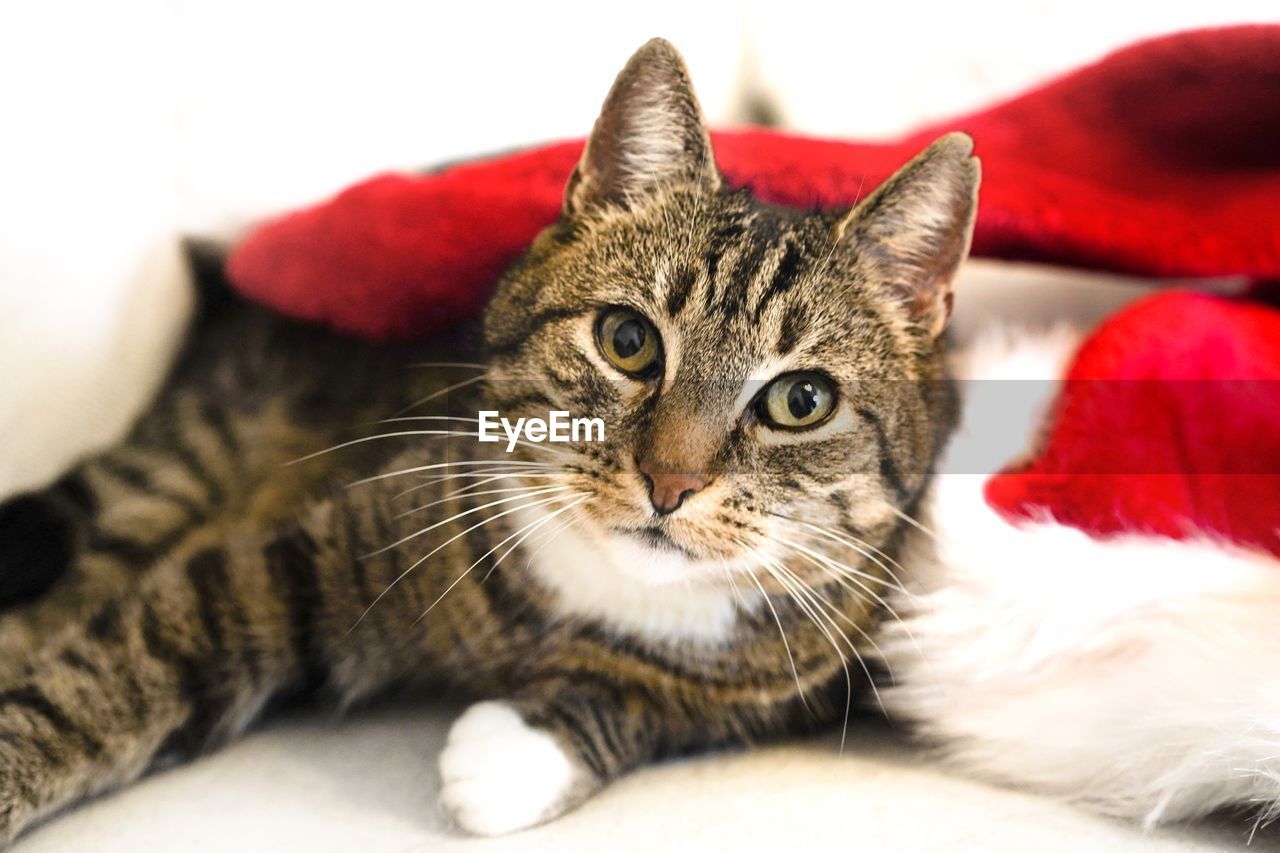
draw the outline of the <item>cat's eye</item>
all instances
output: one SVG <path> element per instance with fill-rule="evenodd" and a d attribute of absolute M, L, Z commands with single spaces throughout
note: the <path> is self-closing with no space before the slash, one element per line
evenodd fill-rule
<path fill-rule="evenodd" d="M 836 392 L 830 380 L 816 373 L 803 372 L 783 375 L 770 383 L 758 399 L 757 410 L 759 417 L 771 426 L 794 430 L 810 428 L 823 422 L 835 408 Z"/>
<path fill-rule="evenodd" d="M 620 307 L 605 309 L 597 323 L 596 330 L 597 343 L 606 359 L 622 372 L 637 378 L 652 378 L 661 366 L 662 352 L 661 342 L 657 331 L 647 319 L 631 309 Z"/>

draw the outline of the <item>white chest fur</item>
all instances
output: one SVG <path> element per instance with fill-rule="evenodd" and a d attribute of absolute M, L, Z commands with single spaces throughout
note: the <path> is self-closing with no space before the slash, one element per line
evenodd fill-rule
<path fill-rule="evenodd" d="M 707 582 L 705 574 L 678 554 L 660 551 L 617 537 L 601 544 L 572 527 L 565 526 L 547 545 L 534 548 L 527 569 L 554 594 L 562 615 L 596 619 L 618 632 L 657 642 L 691 642 L 715 644 L 728 640 L 736 624 L 743 600 L 721 584 Z M 522 523 L 536 521 L 532 509 Z"/>

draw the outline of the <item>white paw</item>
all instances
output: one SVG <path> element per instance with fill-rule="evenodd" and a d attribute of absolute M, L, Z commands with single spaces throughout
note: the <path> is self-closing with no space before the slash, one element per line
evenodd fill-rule
<path fill-rule="evenodd" d="M 527 725 L 517 712 L 503 702 L 489 701 L 473 705 L 453 724 L 439 762 L 443 783 L 441 806 L 463 829 L 478 835 L 496 835 L 522 829 L 554 817 L 570 804 L 576 788 L 583 782 L 583 774 L 551 735 Z"/>

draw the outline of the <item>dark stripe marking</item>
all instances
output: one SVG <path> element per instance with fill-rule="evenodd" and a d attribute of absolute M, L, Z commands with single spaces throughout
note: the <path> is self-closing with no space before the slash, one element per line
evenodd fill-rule
<path fill-rule="evenodd" d="M 198 552 L 187 561 L 186 568 L 188 579 L 194 589 L 198 614 L 202 627 L 211 647 L 216 650 L 225 647 L 225 633 L 217 611 L 217 604 L 228 598 L 230 580 L 226 570 L 225 557 L 220 550 L 210 548 Z"/>
<path fill-rule="evenodd" d="M 553 703 L 547 710 L 550 715 L 571 738 L 577 748 L 578 756 L 600 780 L 609 779 L 608 764 L 601 753 L 597 744 L 580 720 L 578 720 L 570 710 Z"/>
<path fill-rule="evenodd" d="M 134 490 L 143 494 L 157 497 L 180 508 L 193 521 L 202 518 L 206 509 L 188 496 L 160 486 L 155 483 L 147 471 L 137 466 L 114 457 L 106 456 L 97 461 L 100 470 L 117 481 Z"/>
<path fill-rule="evenodd" d="M 776 350 L 779 355 L 786 355 L 794 350 L 808 325 L 808 315 L 802 303 L 792 303 L 784 313 L 780 325 L 779 337 L 776 346 Z"/>
<path fill-rule="evenodd" d="M 768 285 L 762 294 L 753 312 L 754 321 L 758 323 L 770 302 L 790 290 L 795 284 L 802 266 L 802 258 L 799 250 L 793 241 L 788 241 L 787 246 Z"/>
<path fill-rule="evenodd" d="M 669 280 L 666 301 L 666 309 L 670 317 L 675 317 L 684 307 L 697 279 L 697 274 L 691 266 L 682 265 L 674 271 Z"/>
<path fill-rule="evenodd" d="M 95 677 L 99 675 L 99 670 L 94 664 L 78 652 L 73 649 L 64 649 L 59 656 L 64 665 Z"/>
<path fill-rule="evenodd" d="M 895 464 L 890 454 L 888 439 L 881 421 L 876 414 L 864 408 L 859 408 L 857 412 L 869 425 L 875 434 L 878 447 L 879 465 L 879 473 L 896 496 L 899 502 L 905 501 L 909 493 L 903 482 Z"/>
<path fill-rule="evenodd" d="M 140 570 L 147 568 L 178 545 L 190 533 L 190 527 L 178 526 L 156 542 L 149 544 L 128 537 L 104 533 L 95 529 L 89 532 L 86 542 L 87 549 L 95 553 L 109 557 L 131 568 Z"/>
<path fill-rule="evenodd" d="M 58 734 L 67 737 L 72 737 L 80 741 L 87 755 L 92 759 L 96 759 L 103 752 L 103 744 L 73 720 L 57 705 L 34 686 L 22 687 L 0 692 L 0 707 L 7 709 L 18 707 L 31 715 L 43 717 Z"/>
<path fill-rule="evenodd" d="M 98 505 L 95 495 L 89 485 L 82 469 L 66 474 L 51 487 L 51 493 L 59 497 L 76 510 L 86 514 L 94 512 Z"/>
<path fill-rule="evenodd" d="M 505 413 L 512 412 L 526 406 L 532 406 L 544 408 L 549 411 L 553 408 L 553 402 L 546 394 L 536 391 L 522 393 L 516 396 L 499 400 L 499 409 Z"/>
<path fill-rule="evenodd" d="M 288 615 L 291 647 L 297 664 L 303 674 L 305 689 L 317 688 L 326 681 L 327 673 L 317 632 L 317 626 L 320 608 L 320 591 L 315 566 L 318 549 L 316 543 L 306 531 L 299 527 L 282 534 L 263 549 L 268 571 L 276 592 Z"/>
<path fill-rule="evenodd" d="M 606 751 L 614 757 L 615 761 L 620 763 L 624 758 L 626 754 L 615 736 L 612 725 L 617 722 L 617 716 L 605 712 L 601 707 L 599 702 L 588 699 L 583 702 L 587 711 L 591 716 L 603 742 Z"/>
<path fill-rule="evenodd" d="M 520 350 L 549 324 L 580 315 L 582 308 L 554 308 L 546 310 L 531 317 L 528 322 L 517 328 L 511 336 L 495 341 L 488 349 L 488 355 L 497 357 L 511 355 Z"/>
<path fill-rule="evenodd" d="M 221 484 L 209 470 L 197 451 L 188 442 L 180 426 L 181 413 L 172 406 L 158 421 L 161 444 L 154 446 L 159 450 L 175 457 L 177 462 L 185 468 L 190 476 L 205 489 L 208 501 L 212 504 L 222 503 L 225 498 L 225 493 Z"/>
<path fill-rule="evenodd" d="M 124 638 L 120 606 L 115 602 L 110 602 L 103 606 L 97 612 L 88 622 L 87 629 L 89 636 L 105 644 L 118 643 Z"/>
<path fill-rule="evenodd" d="M 187 718 L 171 732 L 157 751 L 153 759 L 174 754 L 190 757 L 201 753 L 209 746 L 221 712 L 229 704 L 218 695 L 210 661 L 203 666 L 165 635 L 165 626 L 148 602 L 142 612 L 142 637 L 148 652 L 152 658 L 170 667 L 177 678 L 179 696 L 189 708 Z"/>

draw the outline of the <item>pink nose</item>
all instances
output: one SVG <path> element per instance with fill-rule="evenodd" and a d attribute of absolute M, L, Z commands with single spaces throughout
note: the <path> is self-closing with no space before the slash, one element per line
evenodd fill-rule
<path fill-rule="evenodd" d="M 638 460 L 638 469 L 648 484 L 650 500 L 656 512 L 661 515 L 670 514 L 680 507 L 686 499 L 702 489 L 709 483 L 709 479 L 701 475 L 662 470 L 650 459 Z"/>

